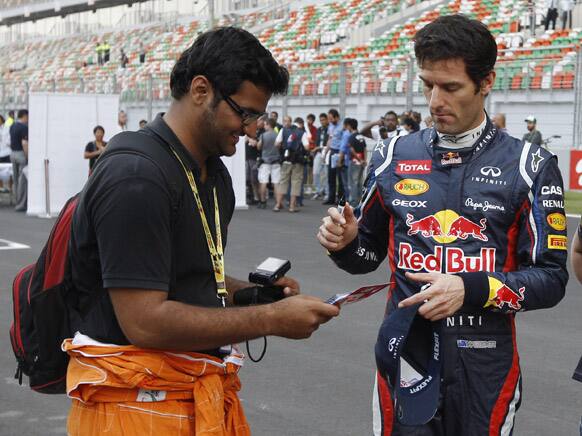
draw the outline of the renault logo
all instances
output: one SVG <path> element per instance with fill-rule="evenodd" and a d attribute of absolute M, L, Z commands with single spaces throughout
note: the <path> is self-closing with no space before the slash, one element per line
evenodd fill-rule
<path fill-rule="evenodd" d="M 481 174 L 485 176 L 498 177 L 501 175 L 501 171 L 498 167 L 487 166 L 480 169 Z"/>

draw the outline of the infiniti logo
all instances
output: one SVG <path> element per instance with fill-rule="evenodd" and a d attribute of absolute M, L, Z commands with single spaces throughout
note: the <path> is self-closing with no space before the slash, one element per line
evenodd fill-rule
<path fill-rule="evenodd" d="M 498 167 L 487 166 L 480 169 L 481 174 L 485 176 L 498 177 L 501 175 L 501 171 Z"/>

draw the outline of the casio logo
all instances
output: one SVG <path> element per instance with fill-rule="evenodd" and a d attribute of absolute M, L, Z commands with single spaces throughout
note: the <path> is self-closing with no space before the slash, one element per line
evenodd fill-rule
<path fill-rule="evenodd" d="M 493 177 L 498 177 L 501 175 L 501 171 L 498 167 L 487 166 L 480 169 L 481 175 Z"/>
<path fill-rule="evenodd" d="M 563 193 L 562 188 L 559 186 L 543 186 L 541 190 L 541 194 L 544 195 L 562 195 Z"/>

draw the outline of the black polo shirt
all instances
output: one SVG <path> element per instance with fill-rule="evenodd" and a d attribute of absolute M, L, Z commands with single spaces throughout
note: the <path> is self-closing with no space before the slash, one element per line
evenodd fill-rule
<path fill-rule="evenodd" d="M 10 132 L 11 150 L 14 151 L 23 151 L 22 141 L 28 139 L 28 125 L 23 123 L 19 121 L 15 121 L 10 127 L 9 134 Z"/>
<path fill-rule="evenodd" d="M 135 288 L 167 291 L 170 300 L 206 307 L 220 307 L 213 270 L 200 216 L 189 184 L 185 175 L 179 178 L 183 184 L 177 189 L 173 188 L 156 165 L 145 157 L 131 154 L 117 154 L 104 159 L 95 166 L 95 170 L 83 190 L 73 218 L 70 251 L 72 276 L 75 289 L 85 297 L 90 296 L 89 313 L 80 324 L 79 331 L 99 341 L 123 345 L 129 343 L 119 326 L 106 288 Z M 235 199 L 230 175 L 219 157 L 212 157 L 207 163 L 208 177 L 205 184 L 201 184 L 199 168 L 160 114 L 148 127 L 154 130 L 168 143 L 181 150 L 194 174 L 211 231 L 215 236 L 214 204 L 212 190 L 216 187 L 219 206 L 223 245 L 226 244 L 228 226 L 234 211 Z M 173 210 L 172 189 L 178 193 L 178 208 Z"/>

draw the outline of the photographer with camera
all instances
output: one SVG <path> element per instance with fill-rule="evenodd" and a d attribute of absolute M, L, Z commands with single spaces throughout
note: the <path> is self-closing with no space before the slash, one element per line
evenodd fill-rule
<path fill-rule="evenodd" d="M 284 127 L 280 131 L 275 144 L 281 147 L 283 159 L 280 183 L 276 193 L 277 201 L 273 211 L 278 212 L 283 208 L 283 197 L 291 185 L 290 193 L 289 212 L 298 212 L 297 205 L 297 197 L 301 194 L 301 190 L 304 174 L 304 168 L 309 146 L 309 139 L 304 127 L 304 120 L 298 116 L 295 120 L 294 124 L 291 124 L 291 116 L 284 116 Z"/>

